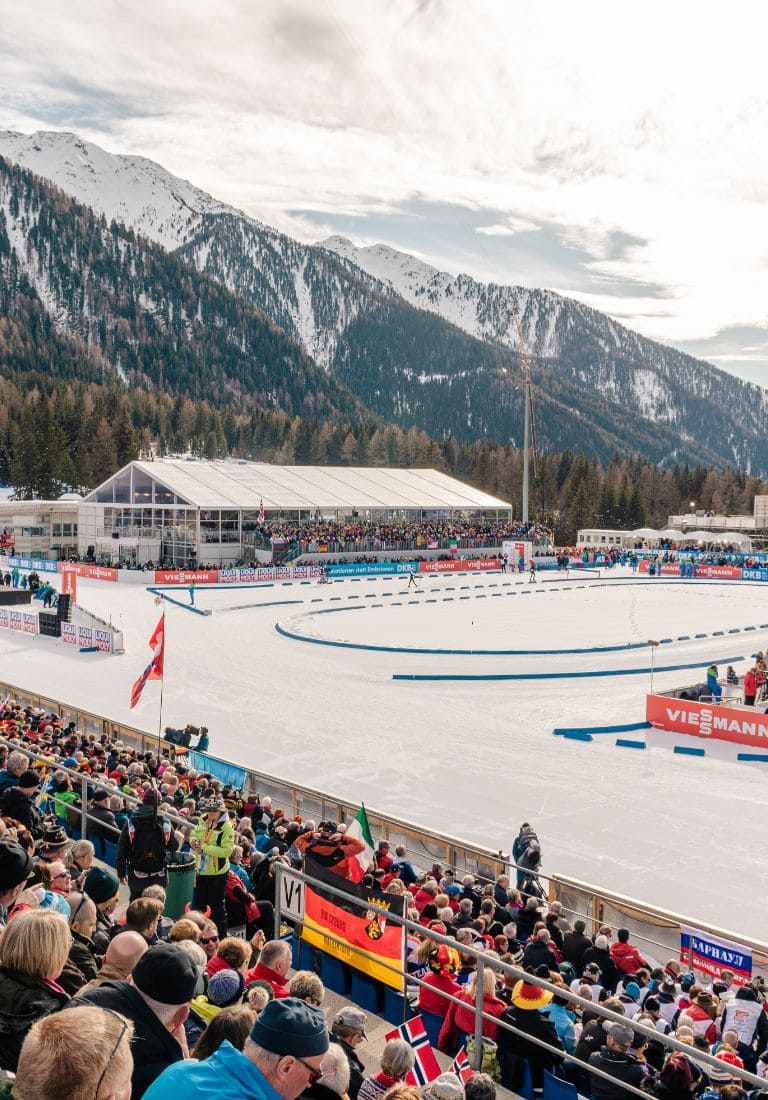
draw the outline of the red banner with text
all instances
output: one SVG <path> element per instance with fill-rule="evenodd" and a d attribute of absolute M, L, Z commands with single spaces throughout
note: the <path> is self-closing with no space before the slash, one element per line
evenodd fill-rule
<path fill-rule="evenodd" d="M 725 707 L 662 696 L 650 695 L 646 697 L 646 719 L 654 729 L 768 749 L 768 715 L 746 708 Z"/>
<path fill-rule="evenodd" d="M 438 561 L 423 561 L 419 563 L 419 572 L 427 573 L 478 571 L 499 570 L 501 566 L 500 559 L 494 558 L 492 559 L 458 560 Z"/>

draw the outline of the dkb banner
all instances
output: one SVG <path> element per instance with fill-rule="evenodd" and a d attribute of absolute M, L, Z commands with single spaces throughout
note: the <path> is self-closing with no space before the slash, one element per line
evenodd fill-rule
<path fill-rule="evenodd" d="M 301 937 L 313 946 L 361 971 L 370 977 L 402 991 L 403 976 L 382 966 L 382 961 L 402 971 L 404 946 L 404 927 L 371 910 L 371 903 L 388 910 L 400 917 L 404 916 L 403 899 L 397 895 L 380 893 L 352 882 L 319 863 L 308 851 L 305 855 L 305 870 L 307 875 L 350 895 L 346 898 L 325 891 L 322 887 L 306 882 L 304 921 Z"/>

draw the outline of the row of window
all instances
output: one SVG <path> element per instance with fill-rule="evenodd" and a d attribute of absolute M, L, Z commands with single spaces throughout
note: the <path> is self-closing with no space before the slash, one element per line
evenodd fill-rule
<path fill-rule="evenodd" d="M 77 523 L 52 523 L 52 536 L 57 537 L 77 537 L 78 531 L 78 527 Z"/>

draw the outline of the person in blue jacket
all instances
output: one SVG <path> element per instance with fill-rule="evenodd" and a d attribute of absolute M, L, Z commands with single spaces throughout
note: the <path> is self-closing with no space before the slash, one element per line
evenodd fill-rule
<path fill-rule="evenodd" d="M 227 1040 L 205 1061 L 190 1059 L 178 1062 L 163 1072 L 145 1094 L 145 1100 L 175 1100 L 184 1095 L 200 1100 L 293 1100 L 322 1077 L 320 1066 L 330 1045 L 326 1019 L 320 1009 L 291 997 L 270 1001 L 256 1020 L 241 1053 Z"/>
<path fill-rule="evenodd" d="M 707 668 L 707 682 L 708 688 L 714 702 L 719 702 L 722 696 L 722 688 L 718 681 L 718 666 L 714 663 Z"/>

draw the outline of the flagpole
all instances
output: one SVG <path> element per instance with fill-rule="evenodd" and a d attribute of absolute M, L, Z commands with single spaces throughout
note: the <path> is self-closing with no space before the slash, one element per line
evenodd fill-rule
<path fill-rule="evenodd" d="M 163 702 L 164 681 L 165 677 L 164 662 L 163 663 L 163 674 L 161 678 L 158 724 L 158 770 L 160 765 L 160 760 L 162 756 L 162 724 Z M 165 651 L 165 637 L 166 623 L 164 601 L 163 599 L 163 655 Z"/>

